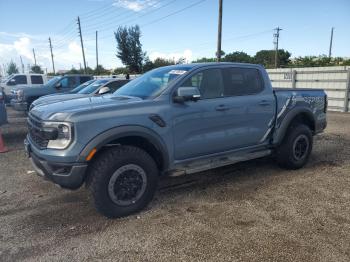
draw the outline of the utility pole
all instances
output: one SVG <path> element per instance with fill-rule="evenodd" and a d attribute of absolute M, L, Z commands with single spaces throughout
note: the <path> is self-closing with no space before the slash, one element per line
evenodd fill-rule
<path fill-rule="evenodd" d="M 53 55 L 52 48 L 51 38 L 49 36 L 49 42 L 51 54 L 52 64 L 53 70 L 53 74 L 55 74 L 55 68 Z"/>
<path fill-rule="evenodd" d="M 96 31 L 96 69 L 98 69 L 98 64 L 99 66 L 98 61 L 98 31 Z"/>
<path fill-rule="evenodd" d="M 223 0 L 219 0 L 219 9 L 218 26 L 218 30 L 217 47 L 217 55 L 216 53 L 217 58 L 217 62 L 220 62 L 221 58 L 221 49 L 222 31 L 222 18 L 223 4 Z"/>
<path fill-rule="evenodd" d="M 37 65 L 36 61 L 36 57 L 34 47 L 33 49 L 34 63 L 35 67 Z"/>
<path fill-rule="evenodd" d="M 21 55 L 20 57 L 21 64 L 22 70 L 23 75 L 24 73 L 24 66 L 23 61 Z"/>
<path fill-rule="evenodd" d="M 78 15 L 77 21 L 79 32 L 79 34 L 81 42 L 82 53 L 83 57 L 84 69 L 84 73 L 86 73 L 86 63 L 84 50 L 83 41 L 81 30 L 81 28 L 80 19 Z"/>
<path fill-rule="evenodd" d="M 275 68 L 279 67 L 278 66 L 278 51 L 279 37 L 279 33 L 282 29 L 278 27 L 273 30 L 277 31 L 274 33 L 274 37 L 275 51 Z"/>
<path fill-rule="evenodd" d="M 333 39 L 333 35 L 334 27 L 332 27 L 331 30 L 330 44 L 329 49 L 329 56 L 328 54 L 329 58 L 331 58 L 332 52 L 332 47 Z"/>

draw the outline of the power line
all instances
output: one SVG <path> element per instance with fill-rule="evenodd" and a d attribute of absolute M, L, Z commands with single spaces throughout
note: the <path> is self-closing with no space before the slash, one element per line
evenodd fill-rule
<path fill-rule="evenodd" d="M 208 0 L 202 0 L 194 3 L 183 8 L 173 12 L 161 17 L 144 24 L 141 24 L 140 27 L 145 27 L 158 22 L 165 19 L 169 17 L 185 11 L 206 1 Z M 103 37 L 100 37 L 100 39 L 110 38 L 109 37 L 111 36 L 107 36 Z"/>
<path fill-rule="evenodd" d="M 187 10 L 204 2 L 208 0 L 202 0 L 197 2 L 196 2 L 179 10 L 178 10 L 167 15 L 154 20 L 148 23 L 142 25 L 142 27 L 145 27 L 149 25 L 153 24 L 157 22 L 165 19 L 169 17 L 177 14 Z"/>
<path fill-rule="evenodd" d="M 103 27 L 103 29 L 98 31 L 101 31 L 99 32 L 107 31 L 110 29 L 115 28 L 116 26 L 116 24 L 122 24 L 120 23 L 126 24 L 139 19 L 146 16 L 151 14 L 159 10 L 172 4 L 178 0 L 173 0 L 161 6 L 154 8 L 154 6 L 150 6 L 144 10 L 152 9 L 150 11 L 136 17 L 137 18 L 127 19 L 130 17 L 127 17 L 123 19 L 118 19 L 107 23 L 97 24 L 97 27 L 102 25 Z M 95 27 L 96 29 L 96 25 L 95 23 Z M 119 16 L 118 18 L 120 18 Z"/>

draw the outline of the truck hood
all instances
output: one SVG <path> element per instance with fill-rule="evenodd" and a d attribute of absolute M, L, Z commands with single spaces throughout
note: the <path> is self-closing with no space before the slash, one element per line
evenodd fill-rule
<path fill-rule="evenodd" d="M 89 94 L 56 94 L 54 95 L 50 95 L 42 97 L 36 100 L 32 103 L 33 107 L 41 105 L 45 105 L 62 101 L 65 101 L 73 99 L 81 98 L 89 96 L 92 96 Z"/>
<path fill-rule="evenodd" d="M 120 106 L 137 102 L 143 101 L 141 98 L 124 96 L 105 95 L 103 96 L 94 96 L 74 99 L 63 101 L 59 101 L 48 104 L 40 105 L 34 107 L 30 112 L 33 115 L 43 120 L 63 121 L 73 114 L 86 112 L 93 111 L 97 110 L 116 109 Z"/>

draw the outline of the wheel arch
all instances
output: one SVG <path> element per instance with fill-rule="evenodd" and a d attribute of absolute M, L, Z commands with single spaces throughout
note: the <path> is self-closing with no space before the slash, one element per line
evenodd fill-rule
<path fill-rule="evenodd" d="M 80 161 L 85 161 L 89 154 L 92 150 L 96 149 L 96 152 L 92 159 L 93 159 L 102 151 L 104 147 L 123 145 L 131 145 L 139 147 L 149 153 L 156 163 L 158 167 L 161 172 L 167 170 L 169 165 L 169 157 L 167 148 L 161 137 L 153 131 L 147 128 L 140 126 L 122 126 L 120 127 L 112 128 L 100 134 L 91 140 L 80 153 L 79 158 Z"/>
<path fill-rule="evenodd" d="M 280 144 L 283 140 L 289 128 L 293 125 L 297 123 L 301 123 L 304 124 L 309 127 L 312 133 L 314 134 L 316 129 L 316 123 L 313 112 L 308 108 L 297 108 L 292 110 L 282 119 L 281 125 L 276 129 L 276 132 L 273 140 L 273 144 Z"/>

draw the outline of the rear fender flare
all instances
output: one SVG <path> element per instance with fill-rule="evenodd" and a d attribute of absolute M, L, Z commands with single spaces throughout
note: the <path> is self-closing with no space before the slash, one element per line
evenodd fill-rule
<path fill-rule="evenodd" d="M 299 108 L 295 108 L 291 109 L 281 121 L 282 121 L 279 127 L 277 127 L 275 133 L 273 137 L 273 144 L 276 145 L 280 144 L 285 136 L 291 123 L 297 116 L 301 114 L 305 114 L 312 122 L 314 124 L 315 124 L 315 120 L 313 112 L 309 108 L 303 107 L 297 107 Z"/>

